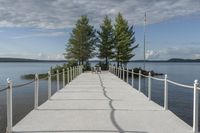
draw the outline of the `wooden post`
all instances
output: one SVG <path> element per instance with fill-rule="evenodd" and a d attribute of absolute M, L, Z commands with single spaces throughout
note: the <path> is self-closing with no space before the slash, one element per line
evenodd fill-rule
<path fill-rule="evenodd" d="M 12 101 L 12 82 L 8 77 L 7 81 L 8 85 L 7 94 L 7 133 L 12 133 L 13 118 L 13 113 L 12 115 L 13 110 Z"/>
<path fill-rule="evenodd" d="M 138 85 L 138 89 L 140 93 L 141 91 L 141 70 L 139 70 L 139 78 L 138 83 L 139 81 Z"/>
<path fill-rule="evenodd" d="M 34 109 L 36 110 L 38 107 L 38 97 L 39 83 L 39 79 L 38 74 L 35 74 L 35 83 L 34 96 Z"/>
<path fill-rule="evenodd" d="M 165 75 L 164 84 L 164 110 L 168 110 L 168 88 L 167 75 Z"/>
<path fill-rule="evenodd" d="M 149 72 L 148 81 L 148 99 L 151 100 L 151 72 Z"/>
<path fill-rule="evenodd" d="M 193 100 L 193 131 L 194 133 L 198 133 L 198 115 L 199 101 L 198 102 L 199 97 L 198 99 L 199 95 L 198 88 L 197 88 L 199 84 L 198 85 L 198 80 L 195 80 L 194 83 Z"/>
<path fill-rule="evenodd" d="M 51 71 L 48 71 L 48 101 L 50 99 L 51 95 Z"/>

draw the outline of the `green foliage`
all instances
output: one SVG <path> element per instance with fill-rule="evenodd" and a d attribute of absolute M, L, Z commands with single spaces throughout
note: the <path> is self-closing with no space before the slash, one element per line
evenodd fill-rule
<path fill-rule="evenodd" d="M 103 22 L 100 27 L 100 31 L 96 32 L 98 33 L 98 40 L 99 44 L 97 45 L 99 49 L 99 53 L 98 57 L 101 59 L 105 59 L 106 63 L 105 63 L 108 68 L 108 59 L 112 59 L 114 54 L 113 51 L 114 46 L 114 42 L 112 41 L 114 41 L 113 28 L 111 21 L 112 20 L 107 17 L 109 16 L 105 16 L 104 20 L 103 21 Z"/>
<path fill-rule="evenodd" d="M 93 57 L 94 55 L 95 46 L 96 42 L 95 30 L 92 28 L 94 27 L 89 24 L 89 18 L 88 20 L 87 16 L 81 16 L 81 17 L 77 22 L 75 27 L 72 31 L 66 50 L 66 53 L 64 54 L 66 59 L 70 60 L 74 60 L 78 62 L 80 64 L 82 64 L 88 60 L 88 59 Z"/>
<path fill-rule="evenodd" d="M 120 62 L 120 65 L 127 63 L 134 55 L 132 52 L 134 49 L 138 47 L 138 45 L 134 46 L 131 45 L 135 42 L 135 32 L 133 30 L 133 26 L 129 27 L 128 22 L 128 21 L 124 19 L 121 13 L 120 12 L 116 18 L 116 24 L 114 25 L 115 29 L 114 31 L 115 39 L 115 60 L 117 61 L 118 67 Z"/>

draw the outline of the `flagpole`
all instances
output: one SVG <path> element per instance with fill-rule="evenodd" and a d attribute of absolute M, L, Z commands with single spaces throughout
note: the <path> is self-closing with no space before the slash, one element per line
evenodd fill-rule
<path fill-rule="evenodd" d="M 143 64 L 144 62 L 143 66 L 144 71 L 145 70 L 146 58 L 146 13 L 145 11 L 144 22 L 144 57 Z"/>

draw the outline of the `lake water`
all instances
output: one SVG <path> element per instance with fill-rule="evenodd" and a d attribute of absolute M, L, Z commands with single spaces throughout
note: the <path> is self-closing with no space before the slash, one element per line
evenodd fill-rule
<path fill-rule="evenodd" d="M 146 63 L 146 69 L 150 70 L 154 70 L 155 72 L 167 74 L 169 79 L 174 81 L 192 86 L 195 79 L 200 79 L 200 63 Z M 50 63 L 0 63 L 0 89 L 6 86 L 6 80 L 8 77 L 16 84 L 24 83 L 25 82 L 29 82 L 29 80 L 23 80 L 19 77 L 22 75 L 32 73 L 46 73 L 52 65 L 53 66 L 62 64 L 64 63 L 54 63 L 48 62 Z M 193 90 L 179 87 L 169 84 L 169 109 L 175 113 L 179 117 L 190 125 L 192 125 L 193 97 Z M 28 113 L 33 109 L 33 102 L 34 83 L 24 87 L 13 89 L 13 116 L 14 124 L 20 120 Z M 157 103 L 163 106 L 164 86 L 163 82 L 152 80 L 152 99 Z M 6 92 L 0 92 L 0 132 L 4 132 L 6 125 Z M 39 104 L 40 104 L 47 100 L 47 81 L 40 81 L 39 100 Z M 142 92 L 147 96 L 147 80 L 142 79 Z M 141 67 L 144 65 L 141 63 L 129 63 L 128 66 L 130 68 L 137 67 Z M 56 89 L 56 83 L 52 81 L 52 92 L 54 93 Z M 135 79 L 135 86 L 137 90 L 138 86 L 138 81 L 139 80 Z M 164 76 L 160 76 L 161 78 Z"/>

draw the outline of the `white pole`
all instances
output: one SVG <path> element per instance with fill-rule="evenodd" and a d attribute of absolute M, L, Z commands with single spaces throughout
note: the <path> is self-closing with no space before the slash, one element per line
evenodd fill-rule
<path fill-rule="evenodd" d="M 34 97 L 34 109 L 36 110 L 38 107 L 38 95 L 39 85 L 39 81 L 38 74 L 35 74 L 35 84 Z"/>
<path fill-rule="evenodd" d="M 58 91 L 60 87 L 59 86 L 59 70 L 57 70 L 57 91 Z"/>
<path fill-rule="evenodd" d="M 138 89 L 140 93 L 141 91 L 141 70 L 139 70 L 139 78 L 138 83 L 139 81 L 138 85 Z"/>
<path fill-rule="evenodd" d="M 65 69 L 63 69 L 63 89 L 65 86 Z"/>
<path fill-rule="evenodd" d="M 51 71 L 48 71 L 48 99 L 50 99 L 51 95 Z"/>
<path fill-rule="evenodd" d="M 134 89 L 134 69 L 132 69 L 132 86 Z"/>
<path fill-rule="evenodd" d="M 151 100 L 151 72 L 149 72 L 148 83 L 148 99 Z"/>
<path fill-rule="evenodd" d="M 199 97 L 198 99 L 199 95 L 198 88 L 197 88 L 199 84 L 198 85 L 198 80 L 195 80 L 194 83 L 193 100 L 193 131 L 194 133 L 198 133 L 198 110 L 199 106 L 198 108 L 199 102 L 198 101 Z"/>
<path fill-rule="evenodd" d="M 143 65 L 144 68 L 143 69 L 145 70 L 146 56 L 146 12 L 145 12 L 144 25 L 144 54 L 143 52 L 144 56 L 144 67 Z"/>
<path fill-rule="evenodd" d="M 164 110 L 168 110 L 168 88 L 167 75 L 165 75 L 164 84 Z"/>
<path fill-rule="evenodd" d="M 127 67 L 127 82 L 128 84 L 129 76 L 129 69 Z"/>
<path fill-rule="evenodd" d="M 13 112 L 12 101 L 12 82 L 8 77 L 7 81 L 8 85 L 7 94 L 7 133 L 12 133 L 13 118 L 11 117 L 13 117 L 12 112 Z"/>

